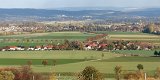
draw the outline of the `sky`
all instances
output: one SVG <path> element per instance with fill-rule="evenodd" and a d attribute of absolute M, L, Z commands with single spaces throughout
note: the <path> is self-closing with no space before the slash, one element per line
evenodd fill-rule
<path fill-rule="evenodd" d="M 126 7 L 143 8 L 149 8 L 160 7 L 160 0 L 0 0 L 0 8 L 30 8 L 47 9 L 61 8 L 66 7 Z"/>

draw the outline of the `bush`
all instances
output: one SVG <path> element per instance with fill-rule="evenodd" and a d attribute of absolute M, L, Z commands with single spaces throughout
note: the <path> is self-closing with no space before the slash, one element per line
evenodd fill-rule
<path fill-rule="evenodd" d="M 1 71 L 0 74 L 0 80 L 14 80 L 15 75 L 10 71 Z"/>
<path fill-rule="evenodd" d="M 124 77 L 125 80 L 138 80 L 139 78 L 137 74 L 132 72 L 125 74 Z"/>

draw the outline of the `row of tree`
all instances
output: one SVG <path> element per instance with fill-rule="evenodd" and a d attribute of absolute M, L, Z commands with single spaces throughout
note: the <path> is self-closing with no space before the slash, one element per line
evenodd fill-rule
<path fill-rule="evenodd" d="M 49 61 L 45 59 L 46 60 L 42 60 L 41 64 L 42 62 L 42 65 L 46 66 L 49 65 Z M 27 61 L 27 64 L 30 68 L 32 64 L 33 66 L 33 64 L 32 60 L 28 60 L 30 61 Z M 57 62 L 56 60 L 52 60 L 52 65 L 55 66 Z"/>
<path fill-rule="evenodd" d="M 21 66 L 23 67 L 15 68 L 6 68 L 0 69 L 0 80 L 46 80 L 40 76 L 42 76 L 42 75 L 38 73 L 34 73 L 31 69 L 30 67 L 26 66 Z"/>
<path fill-rule="evenodd" d="M 43 76 L 42 74 L 34 73 L 31 69 L 31 68 L 27 66 L 24 66 L 16 69 L 14 68 L 8 68 L 0 69 L 0 80 L 56 80 L 57 78 L 55 73 L 47 74 L 48 78 L 44 77 L 41 76 Z M 149 77 L 143 70 L 144 68 L 142 64 L 138 64 L 137 67 L 138 70 L 136 71 L 126 71 L 122 69 L 122 66 L 117 66 L 114 68 L 115 74 L 115 79 L 118 80 L 123 80 L 121 79 L 130 80 L 159 80 L 160 78 L 160 67 L 157 68 L 154 76 L 153 77 Z M 98 71 L 95 67 L 91 66 L 88 66 L 83 69 L 85 70 L 82 70 L 79 74 L 78 72 L 77 79 L 78 80 L 104 80 L 104 75 Z"/>
<path fill-rule="evenodd" d="M 156 25 L 152 23 L 153 24 L 150 24 L 146 26 L 145 26 L 143 31 L 144 33 L 148 33 L 153 34 L 160 35 L 160 31 L 156 29 L 155 28 Z"/>
<path fill-rule="evenodd" d="M 118 80 L 159 80 L 160 78 L 160 67 L 157 68 L 154 76 L 152 77 L 151 77 L 147 75 L 146 74 L 143 70 L 144 68 L 142 64 L 138 64 L 137 67 L 138 70 L 136 71 L 128 71 L 122 70 L 122 66 L 117 66 L 114 68 L 115 74 L 115 79 Z M 80 74 L 81 74 L 78 80 L 104 80 L 104 78 L 102 74 L 96 69 L 92 66 L 89 66 L 85 68 Z"/>

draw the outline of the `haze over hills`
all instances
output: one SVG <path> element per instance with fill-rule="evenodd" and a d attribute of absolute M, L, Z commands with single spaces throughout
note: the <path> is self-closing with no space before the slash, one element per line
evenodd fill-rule
<path fill-rule="evenodd" d="M 123 17 L 159 17 L 160 15 L 160 8 L 149 8 L 145 9 L 129 8 L 103 8 L 103 7 L 101 8 L 70 8 L 56 9 L 58 10 L 52 9 L 23 9 L 19 8 L 15 9 L 16 8 L 11 9 L 7 9 L 1 8 L 0 11 L 0 20 L 32 20 L 44 21 L 59 20 L 78 20 L 93 19 L 91 20 L 100 19 L 104 19 L 108 18 L 117 17 L 117 19 Z"/>

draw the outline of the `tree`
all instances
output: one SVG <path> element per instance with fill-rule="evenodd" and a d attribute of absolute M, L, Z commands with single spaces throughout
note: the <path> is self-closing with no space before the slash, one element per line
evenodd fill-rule
<path fill-rule="evenodd" d="M 92 66 L 89 66 L 85 67 L 85 68 L 81 73 L 81 79 L 79 80 L 103 80 L 102 75 L 99 71 Z"/>
<path fill-rule="evenodd" d="M 57 80 L 56 77 L 57 76 L 53 73 L 51 73 L 50 77 L 49 75 L 49 80 Z"/>
<path fill-rule="evenodd" d="M 158 56 L 160 56 L 160 52 L 159 50 Z"/>
<path fill-rule="evenodd" d="M 156 51 L 154 51 L 154 55 L 157 56 L 158 56 L 159 53 Z"/>
<path fill-rule="evenodd" d="M 84 44 L 81 42 L 79 42 L 79 49 L 82 50 L 84 49 Z"/>
<path fill-rule="evenodd" d="M 53 66 L 55 66 L 57 61 L 55 60 L 53 60 Z"/>
<path fill-rule="evenodd" d="M 0 74 L 0 80 L 14 80 L 15 75 L 10 71 L 1 71 Z"/>
<path fill-rule="evenodd" d="M 43 60 L 42 63 L 44 66 L 48 65 L 48 60 Z"/>
<path fill-rule="evenodd" d="M 104 53 L 103 52 L 101 56 L 103 60 L 104 57 Z"/>
<path fill-rule="evenodd" d="M 154 31 L 154 24 L 153 23 L 148 25 L 147 25 L 143 31 L 145 33 L 153 33 Z"/>
<path fill-rule="evenodd" d="M 27 65 L 30 67 L 32 65 L 32 61 L 30 59 L 28 62 L 27 60 Z"/>
<path fill-rule="evenodd" d="M 21 68 L 22 68 L 20 75 L 21 73 L 21 79 L 24 80 L 30 80 L 32 77 L 33 73 L 30 67 L 26 66 L 22 66 Z"/>
<path fill-rule="evenodd" d="M 153 24 L 149 24 L 148 29 L 149 29 L 149 33 L 155 32 L 154 31 L 154 24 L 152 23 Z"/>
<path fill-rule="evenodd" d="M 116 80 L 120 80 L 121 77 L 119 76 L 121 76 L 122 68 L 121 66 L 116 66 L 114 70 L 116 75 Z"/>
<path fill-rule="evenodd" d="M 159 80 L 160 78 L 160 67 L 157 67 L 155 74 L 156 79 Z"/>
<path fill-rule="evenodd" d="M 113 44 L 109 44 L 107 47 L 107 50 L 113 50 L 114 47 Z"/>
<path fill-rule="evenodd" d="M 138 64 L 137 67 L 139 71 L 144 69 L 142 64 Z"/>
<path fill-rule="evenodd" d="M 69 49 L 70 48 L 70 44 L 69 40 L 64 40 L 64 45 L 66 49 Z"/>

